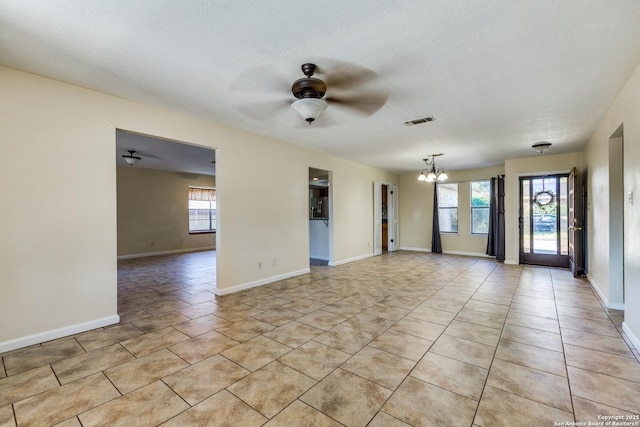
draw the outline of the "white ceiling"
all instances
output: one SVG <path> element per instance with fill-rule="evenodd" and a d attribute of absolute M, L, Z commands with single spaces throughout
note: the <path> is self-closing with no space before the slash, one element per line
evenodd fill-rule
<path fill-rule="evenodd" d="M 501 164 L 505 159 L 539 155 L 529 146 L 542 140 L 554 144 L 547 154 L 580 151 L 640 60 L 640 2 L 636 0 L 401 0 L 351 1 L 247 0 L 241 1 L 101 0 L 4 0 L 0 2 L 0 64 L 199 117 L 399 173 L 421 170 L 426 155 L 443 152 L 437 164 L 451 170 Z M 334 104 L 310 127 L 287 106 L 294 100 L 289 85 L 301 76 L 300 64 L 315 61 L 328 85 L 327 96 L 332 96 L 331 82 L 363 72 L 363 81 L 334 88 L 333 96 L 365 98 L 375 91 L 388 96 L 386 104 L 371 116 L 357 116 L 344 106 Z M 436 122 L 408 127 L 402 121 L 426 115 L 436 116 Z"/>

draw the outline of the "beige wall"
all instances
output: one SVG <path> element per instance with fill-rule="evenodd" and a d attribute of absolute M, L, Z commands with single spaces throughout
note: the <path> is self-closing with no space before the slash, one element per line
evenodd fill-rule
<path fill-rule="evenodd" d="M 115 130 L 122 129 L 217 149 L 218 231 L 218 291 L 222 293 L 307 271 L 309 248 L 308 215 L 308 167 L 333 171 L 333 262 L 339 263 L 371 255 L 373 235 L 373 180 L 400 184 L 401 245 L 405 247 L 430 248 L 431 185 L 418 186 L 415 174 L 398 177 L 389 173 L 191 117 L 184 116 L 25 73 L 0 67 L 0 147 L 0 193 L 3 201 L 0 228 L 0 281 L 3 293 L 0 302 L 0 352 L 117 321 L 116 296 L 117 215 L 116 204 Z M 640 69 L 636 70 L 594 133 L 584 153 L 589 197 L 589 275 L 605 299 L 609 296 L 608 259 L 608 142 L 611 135 L 624 123 L 624 195 L 634 191 L 634 204 L 624 204 L 625 329 L 640 348 L 640 222 Z M 581 153 L 511 160 L 505 163 L 506 188 L 507 261 L 517 263 L 517 176 L 524 174 L 565 171 L 582 163 Z M 270 180 L 255 180 L 255 176 L 269 176 Z M 263 260 L 264 269 L 256 267 Z"/>
<path fill-rule="evenodd" d="M 552 155 L 548 152 L 538 156 L 505 161 L 505 263 L 512 264 L 519 264 L 519 177 L 543 174 L 562 173 L 568 173 L 574 166 L 582 171 L 582 153 L 573 153 Z"/>
<path fill-rule="evenodd" d="M 402 249 L 423 251 L 431 248 L 433 200 L 434 185 L 418 181 L 417 173 L 409 174 L 400 176 L 400 233 Z M 447 182 L 458 182 L 458 234 L 441 234 L 443 252 L 448 253 L 484 256 L 486 252 L 487 240 L 486 236 L 471 235 L 470 224 L 470 181 L 489 179 L 505 172 L 502 166 L 487 168 L 447 171 L 449 178 Z"/>
<path fill-rule="evenodd" d="M 116 286 L 117 227 L 115 145 L 116 128 L 216 149 L 218 216 L 217 292 L 224 293 L 306 272 L 309 265 L 308 194 L 308 168 L 313 167 L 333 171 L 333 261 L 338 263 L 371 255 L 373 230 L 373 181 L 380 180 L 397 184 L 398 178 L 393 174 L 259 136 L 44 78 L 0 67 L 0 141 L 5 155 L 0 156 L 0 192 L 3 202 L 3 220 L 0 225 L 3 240 L 0 251 L 0 282 L 4 288 L 0 302 L 0 351 L 18 347 L 111 323 L 117 321 Z M 255 180 L 256 175 L 270 178 Z"/>
<path fill-rule="evenodd" d="M 116 167 L 117 189 L 117 255 L 122 256 L 215 248 L 215 234 L 189 234 L 188 193 L 189 186 L 215 187 L 215 176 L 210 176 L 160 171 L 131 166 Z"/>
<path fill-rule="evenodd" d="M 634 72 L 604 117 L 585 149 L 585 165 L 588 173 L 587 186 L 589 204 L 588 221 L 590 225 L 588 241 L 589 265 L 588 263 L 589 278 L 603 299 L 611 306 L 617 306 L 622 285 L 620 281 L 610 281 L 610 265 L 616 260 L 611 258 L 611 248 L 610 223 L 610 176 L 609 165 L 615 163 L 615 159 L 610 158 L 610 138 L 616 135 L 617 130 L 623 127 L 624 153 L 624 187 L 623 191 L 624 209 L 624 319 L 623 328 L 635 343 L 636 348 L 640 348 L 640 259 L 640 65 Z M 634 193 L 632 203 L 628 202 L 630 192 Z"/>
<path fill-rule="evenodd" d="M 487 241 L 486 237 L 470 236 L 469 181 L 487 179 L 501 174 L 505 174 L 505 241 L 506 263 L 519 264 L 519 231 L 518 227 L 519 207 L 519 188 L 518 181 L 520 176 L 550 173 L 568 173 L 574 166 L 582 170 L 582 153 L 555 154 L 548 154 L 518 159 L 507 160 L 504 166 L 448 172 L 449 178 L 448 182 L 459 182 L 459 206 L 458 213 L 459 231 L 457 235 L 442 234 L 441 239 L 444 252 L 455 253 L 485 255 Z M 433 185 L 427 184 L 417 181 L 417 174 L 401 175 L 400 206 L 400 229 L 402 248 L 420 250 L 430 250 L 433 194 Z"/>

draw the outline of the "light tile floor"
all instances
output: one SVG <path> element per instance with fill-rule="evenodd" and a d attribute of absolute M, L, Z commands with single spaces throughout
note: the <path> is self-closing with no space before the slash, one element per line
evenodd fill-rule
<path fill-rule="evenodd" d="M 223 297 L 214 296 L 215 252 L 119 261 L 118 287 L 120 324 L 0 355 L 0 427 L 9 426 L 261 426 L 486 426 L 521 425 L 552 426 L 571 421 L 597 422 L 599 416 L 640 415 L 640 366 L 637 352 L 629 347 L 621 334 L 622 313 L 604 310 L 585 280 L 574 279 L 566 270 L 502 265 L 491 260 L 407 252 L 393 253 L 336 267 L 312 266 L 312 273 Z"/>

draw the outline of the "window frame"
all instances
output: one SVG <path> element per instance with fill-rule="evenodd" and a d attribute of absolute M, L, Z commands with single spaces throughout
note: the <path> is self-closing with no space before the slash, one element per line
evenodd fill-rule
<path fill-rule="evenodd" d="M 450 234 L 455 235 L 459 234 L 458 212 L 459 206 L 459 184 L 456 182 L 452 182 L 450 183 L 437 183 L 436 187 L 436 191 L 440 191 L 440 188 L 455 185 L 456 197 L 456 206 L 441 206 L 442 199 L 438 193 L 438 219 L 440 227 L 440 234 Z M 442 224 L 443 223 L 441 213 L 447 210 L 455 210 L 456 225 L 455 230 L 442 230 Z"/>
<path fill-rule="evenodd" d="M 470 181 L 470 188 L 469 186 L 470 196 L 470 235 L 473 236 L 488 236 L 489 225 L 490 215 L 490 206 L 491 188 L 490 190 L 491 183 L 491 179 L 482 179 L 478 180 Z M 489 187 L 489 201 L 487 202 L 487 206 L 474 206 L 473 200 L 474 198 L 474 189 L 472 185 L 476 183 L 487 183 Z M 486 210 L 488 214 L 487 217 L 487 232 L 476 232 L 474 229 L 474 210 Z"/>
<path fill-rule="evenodd" d="M 209 205 L 209 209 L 203 208 L 191 208 L 191 201 L 199 201 L 197 200 L 192 200 L 188 193 L 187 200 L 188 226 L 188 230 L 189 234 L 203 234 L 216 233 L 217 229 L 217 208 L 216 187 L 188 186 L 189 190 L 193 189 L 212 190 L 213 192 L 213 199 L 208 201 Z M 191 228 L 191 210 L 197 210 L 195 209 L 204 210 L 208 210 L 209 229 L 193 230 Z M 212 214 L 213 211 L 216 214 Z"/>

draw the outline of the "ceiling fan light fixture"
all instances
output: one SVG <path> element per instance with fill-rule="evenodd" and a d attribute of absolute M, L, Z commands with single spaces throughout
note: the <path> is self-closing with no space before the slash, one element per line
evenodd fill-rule
<path fill-rule="evenodd" d="M 442 182 L 447 180 L 448 178 L 448 176 L 444 170 L 443 168 L 442 171 L 438 174 L 437 179 L 438 181 Z"/>
<path fill-rule="evenodd" d="M 418 178 L 418 181 L 423 181 L 421 182 L 427 181 L 427 177 L 424 172 L 426 172 L 423 170 L 420 174 Z"/>
<path fill-rule="evenodd" d="M 532 148 L 542 154 L 550 148 L 552 144 L 548 142 L 540 142 L 538 143 L 534 144 L 533 143 Z"/>
<path fill-rule="evenodd" d="M 432 183 L 436 181 L 437 177 L 434 171 L 433 170 L 427 175 L 426 182 Z"/>
<path fill-rule="evenodd" d="M 323 111 L 327 108 L 327 104 L 324 100 L 316 98 L 303 98 L 296 101 L 292 103 L 292 108 L 301 115 L 302 118 L 310 124 L 318 118 Z"/>
<path fill-rule="evenodd" d="M 133 166 L 133 164 L 137 161 L 142 159 L 138 156 L 134 156 L 135 150 L 126 150 L 130 153 L 128 155 L 126 154 L 122 155 L 122 156 L 129 166 Z"/>

